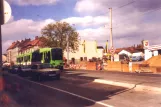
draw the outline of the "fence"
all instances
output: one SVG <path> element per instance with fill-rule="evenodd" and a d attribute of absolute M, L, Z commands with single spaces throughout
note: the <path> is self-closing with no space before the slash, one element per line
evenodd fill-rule
<path fill-rule="evenodd" d="M 161 73 L 161 67 L 151 67 L 147 64 L 132 64 L 132 67 L 130 71 L 129 68 L 129 64 L 121 64 L 121 62 L 108 62 L 107 65 L 104 65 L 103 68 L 105 71 L 112 71 L 127 72 L 150 72 L 157 73 Z M 94 70 L 101 70 L 102 67 L 100 63 L 97 64 L 96 62 L 91 62 L 83 61 L 85 62 L 81 62 L 78 64 L 74 64 L 70 65 L 70 68 L 73 69 L 79 69 Z"/>

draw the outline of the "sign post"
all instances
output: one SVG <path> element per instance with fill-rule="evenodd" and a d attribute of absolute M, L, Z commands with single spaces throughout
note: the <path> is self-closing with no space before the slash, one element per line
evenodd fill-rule
<path fill-rule="evenodd" d="M 4 0 L 0 0 L 0 71 L 2 71 L 2 29 L 1 29 L 3 24 L 7 23 L 9 20 L 11 16 L 11 8 L 9 4 L 5 1 Z"/>
<path fill-rule="evenodd" d="M 144 49 L 147 49 L 149 46 L 149 41 L 148 40 L 144 40 L 143 43 Z"/>
<path fill-rule="evenodd" d="M 111 62 L 115 61 L 114 60 L 114 56 L 115 50 L 112 46 L 110 50 L 111 56 Z"/>

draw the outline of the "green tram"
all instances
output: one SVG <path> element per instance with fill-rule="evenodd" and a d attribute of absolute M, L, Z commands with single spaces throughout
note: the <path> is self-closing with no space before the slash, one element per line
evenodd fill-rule
<path fill-rule="evenodd" d="M 19 55 L 17 58 L 17 64 L 20 65 L 29 65 L 43 63 L 50 63 L 52 65 L 56 68 L 63 69 L 63 52 L 61 48 L 41 48 L 33 52 Z"/>

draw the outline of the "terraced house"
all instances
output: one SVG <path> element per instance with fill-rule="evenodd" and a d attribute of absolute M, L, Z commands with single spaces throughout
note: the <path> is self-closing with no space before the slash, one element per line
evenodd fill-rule
<path fill-rule="evenodd" d="M 13 42 L 9 48 L 7 50 L 7 62 L 9 63 L 14 62 L 12 63 L 16 63 L 16 57 L 20 54 L 28 52 L 33 52 L 35 50 L 39 49 L 41 45 L 41 43 L 39 39 L 38 40 L 38 36 L 36 36 L 34 40 L 28 39 L 23 40 L 19 41 Z"/>

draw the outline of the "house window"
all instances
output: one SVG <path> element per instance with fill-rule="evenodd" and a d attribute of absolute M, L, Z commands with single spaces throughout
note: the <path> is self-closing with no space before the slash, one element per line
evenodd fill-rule
<path fill-rule="evenodd" d="M 83 61 L 83 57 L 80 57 L 80 61 Z"/>
<path fill-rule="evenodd" d="M 87 61 L 87 57 L 84 57 L 84 60 Z"/>

